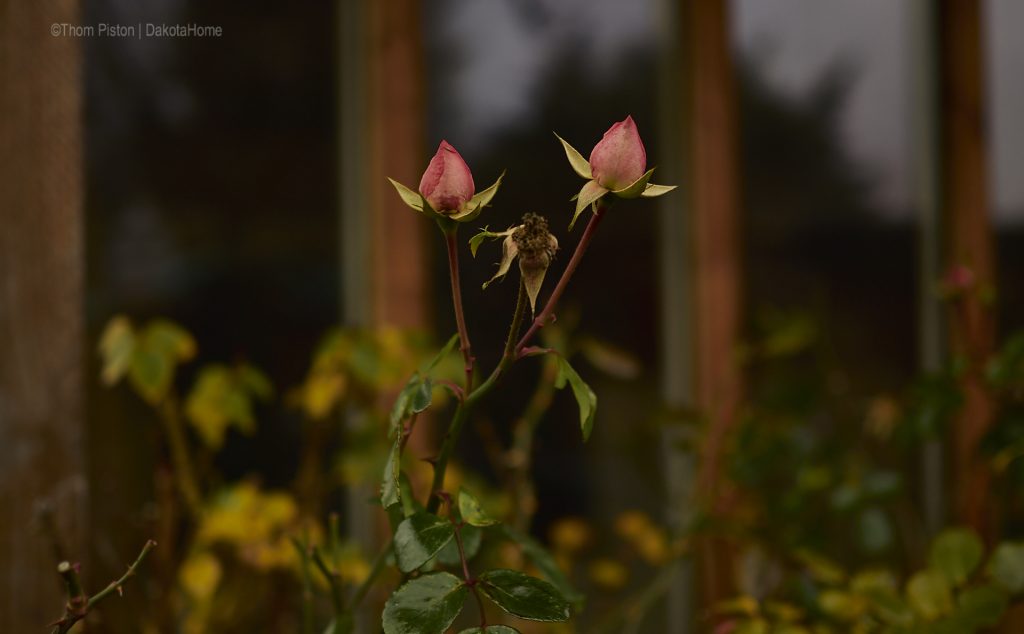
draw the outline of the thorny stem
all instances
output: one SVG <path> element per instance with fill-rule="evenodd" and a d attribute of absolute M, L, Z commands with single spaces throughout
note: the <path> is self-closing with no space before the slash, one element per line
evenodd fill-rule
<path fill-rule="evenodd" d="M 558 301 L 579 264 L 600 222 L 607 210 L 607 206 L 599 202 L 565 270 L 542 311 L 534 320 L 530 328 L 515 345 L 510 344 L 518 333 L 522 318 L 522 310 L 517 306 L 503 356 L 487 380 L 475 389 L 466 391 L 467 396 L 457 407 L 447 431 L 437 458 L 434 463 L 434 476 L 428 503 L 427 512 L 437 513 L 440 501 L 436 494 L 443 489 L 444 479 L 449 459 L 456 445 L 463 426 L 474 405 L 491 391 L 509 366 L 523 354 L 525 346 L 541 327 L 549 320 Z M 454 297 L 459 298 L 457 276 L 457 267 L 452 267 L 452 282 Z M 460 336 L 465 329 L 461 319 L 461 299 L 456 299 L 456 310 L 457 322 L 461 323 Z M 450 263 L 452 262 L 454 232 L 445 231 L 449 245 Z"/>
<path fill-rule="evenodd" d="M 532 395 L 520 417 L 514 424 L 512 446 L 507 453 L 507 464 L 509 468 L 509 485 L 514 503 L 512 504 L 513 512 L 512 525 L 519 530 L 526 530 L 536 509 L 535 493 L 529 477 L 532 461 L 534 435 L 538 424 L 552 402 L 555 391 L 554 383 L 558 372 L 558 365 L 550 357 L 544 364 L 542 372 Z"/>
<path fill-rule="evenodd" d="M 367 594 L 376 578 L 384 569 L 393 548 L 393 541 L 389 541 L 385 546 L 378 554 L 372 563 L 370 572 L 357 589 L 352 598 L 350 604 L 353 609 L 360 604 Z"/>
<path fill-rule="evenodd" d="M 58 565 L 58 571 L 64 579 L 69 594 L 64 616 L 53 624 L 52 634 L 67 634 L 77 622 L 82 619 L 102 601 L 116 591 L 120 594 L 124 586 L 130 578 L 136 574 L 137 569 L 148 554 L 157 544 L 152 540 L 148 540 L 134 562 L 129 567 L 125 574 L 102 590 L 91 597 L 86 597 L 79 580 L 77 567 L 65 561 Z"/>
<path fill-rule="evenodd" d="M 460 349 L 462 353 L 465 365 L 465 391 L 468 395 L 472 390 L 472 379 L 474 364 L 468 330 L 466 325 L 462 301 L 459 266 L 458 261 L 457 226 L 443 230 L 446 241 L 450 276 L 454 311 L 460 340 Z"/>
<path fill-rule="evenodd" d="M 506 359 L 514 360 L 515 354 L 515 342 L 520 332 L 526 308 L 527 298 L 528 300 L 525 283 L 521 277 L 520 280 L 517 299 L 517 303 L 503 353 L 502 362 Z"/>
<path fill-rule="evenodd" d="M 292 542 L 300 558 L 302 579 L 302 630 L 303 634 L 313 634 L 314 629 L 313 612 L 313 601 L 312 578 L 310 570 L 310 555 L 309 548 L 305 539 L 301 540 L 297 538 L 293 537 Z"/>
<path fill-rule="evenodd" d="M 515 346 L 516 357 L 520 354 L 539 329 L 548 323 L 552 316 L 555 306 L 568 285 L 607 210 L 607 206 L 599 201 L 573 254 L 562 275 L 551 294 L 543 309 L 536 317 L 528 330 Z"/>
<path fill-rule="evenodd" d="M 321 555 L 320 550 L 314 547 L 311 554 L 313 562 L 329 584 L 333 609 L 336 615 L 341 615 L 344 611 L 344 605 L 342 587 L 337 571 L 327 566 Z"/>
<path fill-rule="evenodd" d="M 429 496 L 427 512 L 436 513 L 442 499 L 436 494 L 443 489 L 445 475 L 449 459 L 456 445 L 465 421 L 475 404 L 493 389 L 504 372 L 515 359 L 514 355 L 504 354 L 492 373 L 484 382 L 471 392 L 458 404 L 445 436 L 438 456 L 434 462 L 434 476 Z M 525 308 L 522 292 L 506 344 L 506 351 L 513 349 L 511 343 L 515 338 L 522 320 L 522 313 Z"/>
<path fill-rule="evenodd" d="M 487 628 L 485 607 L 479 593 L 478 584 L 478 580 L 471 575 L 462 537 L 461 530 L 464 525 L 464 521 L 456 521 L 452 515 L 452 500 L 449 495 L 440 493 L 437 498 L 446 502 L 449 508 L 449 519 L 454 529 L 454 535 L 461 564 L 466 587 L 469 588 L 474 596 L 478 606 L 480 617 L 480 629 L 485 632 Z"/>

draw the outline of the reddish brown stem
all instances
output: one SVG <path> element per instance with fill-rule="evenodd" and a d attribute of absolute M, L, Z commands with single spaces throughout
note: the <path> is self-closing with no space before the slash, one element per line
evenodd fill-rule
<path fill-rule="evenodd" d="M 460 348 L 465 364 L 466 377 L 464 390 L 467 394 L 472 391 L 472 377 L 474 365 L 474 359 L 471 352 L 471 346 L 462 303 L 460 277 L 458 261 L 457 228 L 444 231 L 447 249 L 454 311 L 460 342 Z"/>
<path fill-rule="evenodd" d="M 528 330 L 519 341 L 515 348 L 515 357 L 519 356 L 523 349 L 540 328 L 547 324 L 552 317 L 556 305 L 569 283 L 607 210 L 606 206 L 599 201 L 595 210 L 568 264 L 543 309 L 536 317 Z"/>

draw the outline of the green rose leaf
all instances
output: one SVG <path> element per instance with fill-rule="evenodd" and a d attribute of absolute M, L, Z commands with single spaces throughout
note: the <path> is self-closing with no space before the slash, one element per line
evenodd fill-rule
<path fill-rule="evenodd" d="M 520 546 L 524 555 L 535 565 L 542 575 L 546 579 L 558 589 L 562 596 L 566 597 L 570 602 L 578 607 L 582 606 L 584 596 L 577 590 L 573 586 L 567 577 L 555 561 L 552 555 L 539 543 L 531 537 L 520 532 L 507 525 L 502 525 L 501 530 L 507 538 Z"/>
<path fill-rule="evenodd" d="M 487 597 L 508 613 L 524 619 L 551 622 L 559 622 L 568 620 L 570 615 L 570 604 L 552 584 L 518 571 L 502 569 L 486 571 L 479 578 L 481 589 Z"/>
<path fill-rule="evenodd" d="M 559 374 L 555 384 L 561 389 L 567 381 L 570 385 L 577 402 L 579 410 L 581 429 L 584 441 L 588 440 L 592 431 L 597 404 L 597 396 L 589 386 L 580 377 L 564 357 L 558 356 Z"/>
<path fill-rule="evenodd" d="M 401 436 L 395 436 L 385 467 L 382 484 L 381 499 L 382 506 L 386 509 L 401 502 L 400 485 L 401 451 Z"/>
<path fill-rule="evenodd" d="M 454 334 L 431 360 L 428 364 L 421 368 L 420 373 L 426 376 L 434 369 L 447 357 L 452 353 L 459 341 L 459 334 Z"/>
<path fill-rule="evenodd" d="M 1008 606 L 1009 601 L 1005 592 L 997 587 L 989 585 L 969 588 L 959 595 L 953 619 L 957 624 L 962 626 L 962 631 L 972 632 L 982 628 L 993 627 L 999 624 Z"/>
<path fill-rule="evenodd" d="M 468 590 L 459 578 L 445 571 L 423 575 L 404 584 L 393 593 L 385 605 L 382 617 L 384 634 L 443 634 L 451 625 L 462 609 Z"/>
<path fill-rule="evenodd" d="M 331 620 L 323 632 L 323 634 L 351 634 L 354 630 L 354 619 L 352 615 L 347 612 L 340 617 Z"/>
<path fill-rule="evenodd" d="M 988 575 L 1000 586 L 1012 594 L 1017 594 L 1024 591 L 1024 543 L 1015 543 L 1005 542 L 999 544 L 993 553 L 988 565 Z"/>
<path fill-rule="evenodd" d="M 180 326 L 167 320 L 153 320 L 136 337 L 128 369 L 128 376 L 137 393 L 151 405 L 159 404 L 166 396 L 170 389 L 177 364 L 191 359 L 196 354 L 196 344 L 190 333 Z"/>
<path fill-rule="evenodd" d="M 488 626 L 484 629 L 477 627 L 463 630 L 458 634 L 520 634 L 520 632 L 514 628 L 502 625 L 496 625 L 492 626 Z"/>
<path fill-rule="evenodd" d="M 495 239 L 504 238 L 510 235 L 514 228 L 501 232 L 495 232 L 489 231 L 486 226 L 485 228 L 469 239 L 469 244 L 471 251 L 471 255 L 475 258 L 478 250 L 485 240 L 490 239 Z"/>
<path fill-rule="evenodd" d="M 108 323 L 100 339 L 98 348 L 103 361 L 103 366 L 101 377 L 104 384 L 109 386 L 115 384 L 129 371 L 136 343 L 136 336 L 130 321 L 121 314 L 112 318 Z"/>
<path fill-rule="evenodd" d="M 966 582 L 969 577 L 981 562 L 984 548 L 980 539 L 971 529 L 955 528 L 944 531 L 936 538 L 931 547 L 929 555 L 929 567 L 942 573 L 952 586 L 959 586 Z"/>
<path fill-rule="evenodd" d="M 907 604 L 892 591 L 886 588 L 876 586 L 865 589 L 861 594 L 869 601 L 872 611 L 880 617 L 885 622 L 893 625 L 908 626 L 914 622 L 914 613 Z"/>
<path fill-rule="evenodd" d="M 411 377 L 397 397 L 391 411 L 389 421 L 389 438 L 396 438 L 401 430 L 401 422 L 415 413 L 419 413 L 425 410 L 430 406 L 432 399 L 432 383 L 429 377 L 424 377 L 417 372 Z"/>
<path fill-rule="evenodd" d="M 233 368 L 217 364 L 213 364 L 202 369 L 196 382 L 185 401 L 185 414 L 204 444 L 214 450 L 220 449 L 223 444 L 228 427 L 233 426 L 243 434 L 250 435 L 255 432 L 256 423 L 253 411 L 253 398 L 267 399 L 273 390 L 268 379 L 253 367 L 243 364 Z"/>
<path fill-rule="evenodd" d="M 146 401 L 152 405 L 159 404 L 167 394 L 172 382 L 174 370 L 173 364 L 167 357 L 146 348 L 139 348 L 133 354 L 129 371 L 129 378 L 136 392 Z"/>
<path fill-rule="evenodd" d="M 397 528 L 394 537 L 394 547 L 398 568 L 405 573 L 412 572 L 434 557 L 454 536 L 454 528 L 449 521 L 426 512 L 417 512 L 403 520 Z"/>
<path fill-rule="evenodd" d="M 483 538 L 483 533 L 481 529 L 471 525 L 465 525 L 460 530 L 463 547 L 467 561 L 470 560 L 478 554 Z M 452 539 L 437 553 L 437 560 L 441 563 L 447 566 L 461 566 L 461 561 L 456 540 Z"/>
<path fill-rule="evenodd" d="M 952 611 L 952 593 L 945 574 L 932 570 L 925 570 L 914 575 L 908 583 L 906 591 L 907 597 L 914 610 L 926 619 L 933 620 Z"/>
<path fill-rule="evenodd" d="M 194 339 L 190 333 L 179 325 L 169 320 L 158 319 L 149 323 L 142 334 L 143 344 L 144 346 L 177 362 L 187 361 L 195 356 L 197 347 Z"/>
<path fill-rule="evenodd" d="M 481 527 L 491 526 L 500 522 L 491 518 L 483 509 L 478 499 L 464 489 L 460 489 L 458 500 L 459 513 L 464 521 L 472 526 Z"/>

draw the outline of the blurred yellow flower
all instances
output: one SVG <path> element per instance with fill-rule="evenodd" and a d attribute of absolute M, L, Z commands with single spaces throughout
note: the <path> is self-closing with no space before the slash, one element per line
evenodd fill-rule
<path fill-rule="evenodd" d="M 289 540 L 289 533 L 297 528 L 299 517 L 297 504 L 290 495 L 283 493 L 262 493 L 253 483 L 243 482 L 217 496 L 202 518 L 196 537 L 196 545 L 207 546 L 216 543 L 226 543 L 235 546 L 238 557 L 243 561 L 261 570 L 292 567 L 297 559 L 294 549 Z"/>
<path fill-rule="evenodd" d="M 205 601 L 210 599 L 215 592 L 220 582 L 223 573 L 221 565 L 217 558 L 209 552 L 200 552 L 189 556 L 179 569 L 178 573 L 179 581 L 182 587 L 191 598 L 198 601 Z"/>
<path fill-rule="evenodd" d="M 615 530 L 617 534 L 626 539 L 634 539 L 642 534 L 650 528 L 652 523 L 648 515 L 642 511 L 636 510 L 629 510 L 619 514 L 615 522 Z"/>
<path fill-rule="evenodd" d="M 591 538 L 591 529 L 583 519 L 574 517 L 561 518 L 553 524 L 549 532 L 551 543 L 554 549 L 569 554 L 577 552 L 586 546 Z"/>
<path fill-rule="evenodd" d="M 619 562 L 609 559 L 602 558 L 592 562 L 589 568 L 589 574 L 594 583 L 607 589 L 615 590 L 624 586 L 628 580 L 629 574 L 627 569 Z"/>

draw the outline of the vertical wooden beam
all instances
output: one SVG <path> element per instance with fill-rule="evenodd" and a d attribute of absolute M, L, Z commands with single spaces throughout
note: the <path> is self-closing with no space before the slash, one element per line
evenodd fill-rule
<path fill-rule="evenodd" d="M 955 507 L 957 518 L 989 536 L 991 530 L 988 497 L 990 471 L 978 451 L 980 441 L 990 426 L 993 418 L 993 402 L 984 385 L 984 366 L 994 347 L 995 317 L 984 296 L 994 283 L 994 250 L 987 189 L 987 155 L 982 24 L 983 3 L 976 0 L 942 0 L 939 4 L 941 55 L 940 75 L 942 151 L 945 213 L 948 239 L 947 265 L 967 267 L 974 274 L 973 288 L 954 301 L 950 338 L 952 353 L 965 359 L 968 366 L 961 383 L 964 394 L 963 407 L 953 430 L 953 458 L 956 484 Z"/>
<path fill-rule="evenodd" d="M 387 178 L 394 178 L 415 188 L 425 167 L 425 117 L 426 109 L 423 70 L 424 48 L 421 27 L 421 2 L 417 0 L 370 2 L 371 50 L 369 61 L 370 75 L 370 155 L 369 184 L 371 217 L 372 272 L 373 277 L 372 304 L 374 323 L 405 327 L 422 327 L 427 321 L 427 283 L 430 266 L 424 241 L 426 232 L 431 227 L 401 202 Z"/>
<path fill-rule="evenodd" d="M 370 0 L 339 0 L 339 138 L 342 293 L 342 321 L 348 327 L 378 327 L 423 328 L 429 321 L 429 295 L 431 266 L 425 240 L 430 224 L 403 205 L 387 180 L 388 176 L 415 188 L 426 165 L 425 138 L 425 95 L 420 1 L 416 0 L 377 2 Z M 374 510 L 365 502 L 376 493 L 371 490 L 349 491 L 346 513 L 348 535 L 371 549 L 381 533 Z M 380 617 L 368 606 L 357 617 L 357 632 L 372 632 Z M 410 450 L 425 456 L 425 424 L 421 422 L 420 431 L 411 441 Z"/>
<path fill-rule="evenodd" d="M 728 0 L 684 0 L 683 41 L 688 48 L 686 70 L 687 127 L 690 146 L 689 175 L 684 182 L 691 195 L 693 234 L 694 280 L 695 403 L 708 422 L 697 480 L 698 498 L 712 515 L 724 511 L 729 494 L 724 478 L 726 445 L 734 426 L 741 393 L 741 379 L 735 356 L 741 322 L 740 262 L 737 92 L 732 49 Z M 732 593 L 732 568 L 729 547 L 720 539 L 707 539 L 702 545 L 699 562 L 703 606 L 725 597 Z"/>
<path fill-rule="evenodd" d="M 57 557 L 83 558 L 86 500 L 81 376 L 83 252 L 79 40 L 51 33 L 51 25 L 78 21 L 77 0 L 0 1 L 0 167 L 0 443 L 0 632 L 39 632 L 61 612 L 64 601 L 56 571 Z M 39 511 L 52 511 L 52 531 Z"/>

